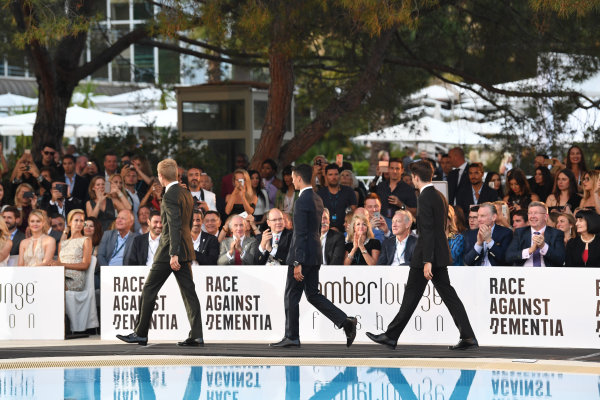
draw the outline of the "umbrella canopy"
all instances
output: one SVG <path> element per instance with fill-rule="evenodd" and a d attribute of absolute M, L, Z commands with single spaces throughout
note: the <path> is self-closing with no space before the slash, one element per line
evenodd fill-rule
<path fill-rule="evenodd" d="M 108 112 L 115 112 L 121 114 L 130 114 L 151 109 L 155 109 L 160 107 L 161 99 L 164 95 L 162 91 L 156 88 L 147 88 L 112 96 L 96 96 L 91 99 L 96 108 Z M 175 96 L 174 91 L 167 93 L 167 103 L 169 107 L 176 107 Z"/>
<path fill-rule="evenodd" d="M 4 109 L 9 108 L 28 107 L 37 106 L 38 100 L 34 98 L 31 98 L 10 93 L 0 94 L 0 108 Z"/>
<path fill-rule="evenodd" d="M 151 125 L 158 127 L 177 127 L 177 109 L 172 109 L 171 108 L 164 110 L 159 110 L 123 117 L 129 127 L 145 127 Z"/>

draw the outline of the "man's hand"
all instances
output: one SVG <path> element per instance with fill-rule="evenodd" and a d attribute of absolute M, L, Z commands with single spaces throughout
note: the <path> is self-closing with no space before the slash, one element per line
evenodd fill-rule
<path fill-rule="evenodd" d="M 388 198 L 388 202 L 393 205 L 395 205 L 399 207 L 403 204 L 402 203 L 397 196 L 391 195 Z"/>
<path fill-rule="evenodd" d="M 533 244 L 537 246 L 537 248 L 540 248 L 544 247 L 544 235 L 542 234 L 538 235 L 533 235 L 532 240 Z"/>
<path fill-rule="evenodd" d="M 489 226 L 485 225 L 481 225 L 479 226 L 478 239 L 478 243 L 482 244 L 483 241 L 488 242 L 491 240 L 491 229 Z M 480 234 L 481 236 L 481 243 L 479 242 Z"/>
<path fill-rule="evenodd" d="M 300 282 L 303 281 L 304 277 L 302 273 L 302 266 L 300 265 L 294 267 L 294 278 L 298 281 Z"/>
<path fill-rule="evenodd" d="M 433 277 L 432 268 L 432 264 L 429 262 L 424 264 L 424 276 L 427 280 L 431 280 Z"/>
<path fill-rule="evenodd" d="M 229 250 L 230 256 L 233 256 L 235 253 L 236 248 L 239 248 L 239 238 L 235 236 L 233 236 L 233 239 L 230 246 L 230 252 Z"/>
<path fill-rule="evenodd" d="M 178 256 L 176 255 L 172 255 L 170 261 L 170 265 L 172 270 L 176 271 L 180 270 L 181 266 L 178 261 Z"/>
<path fill-rule="evenodd" d="M 270 252 L 272 249 L 272 237 L 273 237 L 272 233 L 270 229 L 267 229 L 263 232 L 260 246 L 264 249 Z"/>

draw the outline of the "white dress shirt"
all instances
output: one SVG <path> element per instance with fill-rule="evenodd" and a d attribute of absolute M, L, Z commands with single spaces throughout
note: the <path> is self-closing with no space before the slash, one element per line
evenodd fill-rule
<path fill-rule="evenodd" d="M 152 265 L 157 248 L 159 244 L 160 236 L 162 235 L 158 235 L 155 239 L 152 239 L 152 237 L 150 233 L 148 236 L 149 243 L 148 248 L 148 255 L 146 263 L 147 266 L 152 266 Z"/>
<path fill-rule="evenodd" d="M 482 245 L 480 245 L 476 242 L 474 246 L 474 248 L 477 253 L 481 253 L 483 249 L 484 253 L 484 259 L 482 263 L 482 266 L 491 266 L 491 264 L 488 257 L 489 250 L 493 247 L 495 243 L 493 239 L 492 238 L 488 244 L 486 241 L 483 241 Z M 494 224 L 491 229 L 491 233 L 493 236 L 494 227 L 495 229 L 495 224 Z"/>
<path fill-rule="evenodd" d="M 526 260 L 523 266 L 533 266 L 533 253 L 529 255 L 529 248 L 527 248 L 522 250 L 522 259 Z M 544 246 L 540 249 L 541 263 L 541 267 L 545 267 L 544 256 L 547 254 L 549 247 L 548 243 L 544 243 Z M 535 230 L 532 226 L 531 229 L 531 235 L 532 239 L 529 246 L 533 246 L 533 240 L 534 232 L 538 232 L 543 235 L 547 226 L 545 226 L 539 230 Z"/>
<path fill-rule="evenodd" d="M 391 264 L 393 266 L 399 266 L 405 263 L 405 259 L 404 255 L 406 247 L 407 241 L 409 235 L 408 235 L 401 241 L 400 242 L 396 236 L 396 251 L 393 260 Z"/>

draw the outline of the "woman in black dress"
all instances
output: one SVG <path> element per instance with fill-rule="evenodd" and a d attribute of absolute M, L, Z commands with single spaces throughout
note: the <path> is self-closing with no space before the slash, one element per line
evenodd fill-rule
<path fill-rule="evenodd" d="M 348 231 L 347 241 L 345 245 L 346 252 L 346 256 L 344 260 L 344 265 L 376 265 L 381 249 L 381 243 L 374 236 L 369 221 L 364 214 L 355 214 L 352 218 Z"/>
<path fill-rule="evenodd" d="M 600 216 L 591 210 L 579 210 L 576 215 L 576 225 L 578 236 L 572 239 L 567 243 L 566 250 L 566 255 L 565 266 L 570 267 L 600 267 Z"/>

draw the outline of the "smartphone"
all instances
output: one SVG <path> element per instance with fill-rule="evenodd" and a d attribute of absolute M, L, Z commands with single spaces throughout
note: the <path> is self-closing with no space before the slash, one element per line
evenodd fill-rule
<path fill-rule="evenodd" d="M 67 185 L 65 184 L 56 184 L 55 187 L 55 189 L 61 193 L 65 199 L 67 196 Z"/>
<path fill-rule="evenodd" d="M 378 219 L 379 219 L 381 215 L 380 212 L 374 212 L 373 214 L 373 218 Z"/>
<path fill-rule="evenodd" d="M 30 191 L 27 191 L 23 193 L 23 198 L 28 199 L 26 198 L 30 199 L 33 199 L 34 197 L 34 192 Z"/>
<path fill-rule="evenodd" d="M 31 150 L 29 149 L 25 149 L 24 152 L 24 154 L 31 154 Z"/>
<path fill-rule="evenodd" d="M 508 206 L 505 204 L 503 204 L 501 208 L 502 209 L 502 213 L 505 218 L 508 219 Z"/>
<path fill-rule="evenodd" d="M 322 160 L 323 159 L 319 158 L 315 161 L 315 165 L 320 166 L 322 165 Z"/>
<path fill-rule="evenodd" d="M 239 183 L 240 181 L 241 186 L 244 186 L 244 179 L 238 179 Z"/>
<path fill-rule="evenodd" d="M 491 189 L 495 189 L 495 183 L 493 182 L 489 182 L 488 184 Z"/>
<path fill-rule="evenodd" d="M 131 161 L 129 160 L 124 160 L 122 163 L 123 166 L 129 166 L 131 165 Z"/>
<path fill-rule="evenodd" d="M 382 173 L 388 173 L 389 171 L 389 161 L 379 161 L 379 171 Z"/>
<path fill-rule="evenodd" d="M 89 160 L 87 163 L 88 166 L 91 166 L 92 164 L 91 160 L 90 162 Z"/>
<path fill-rule="evenodd" d="M 337 154 L 336 157 L 336 164 L 341 168 L 343 165 L 343 154 Z"/>

